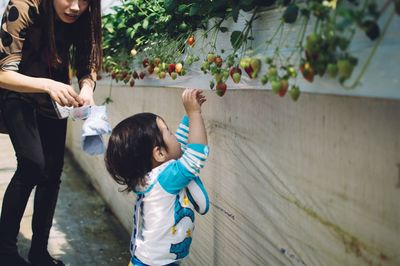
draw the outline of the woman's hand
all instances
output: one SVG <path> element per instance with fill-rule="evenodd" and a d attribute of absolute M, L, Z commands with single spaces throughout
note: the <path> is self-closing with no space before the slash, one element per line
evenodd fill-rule
<path fill-rule="evenodd" d="M 48 93 L 53 100 L 57 102 L 62 106 L 77 107 L 83 105 L 83 101 L 78 95 L 75 91 L 73 87 L 67 84 L 66 84 L 52 80 L 48 80 L 46 88 L 47 93 Z"/>
<path fill-rule="evenodd" d="M 83 105 L 95 105 L 95 104 L 93 96 L 93 91 L 92 87 L 85 85 L 81 88 L 81 91 L 79 95 L 79 98 L 83 101 Z"/>

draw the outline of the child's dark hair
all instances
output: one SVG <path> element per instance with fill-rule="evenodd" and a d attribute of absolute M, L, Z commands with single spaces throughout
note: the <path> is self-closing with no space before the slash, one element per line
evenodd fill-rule
<path fill-rule="evenodd" d="M 145 185 L 145 175 L 152 170 L 152 151 L 155 146 L 166 147 L 162 135 L 156 123 L 157 115 L 150 113 L 139 113 L 123 120 L 113 130 L 109 140 L 105 158 L 106 167 L 109 173 L 118 184 L 126 185 L 126 191 L 135 191 L 137 185 Z"/>

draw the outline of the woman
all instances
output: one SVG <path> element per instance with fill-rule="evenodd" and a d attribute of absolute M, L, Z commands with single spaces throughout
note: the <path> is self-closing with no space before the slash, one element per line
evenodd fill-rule
<path fill-rule="evenodd" d="M 0 265 L 65 265 L 59 260 L 53 259 L 47 251 L 47 246 L 59 189 L 61 172 L 62 172 L 67 120 L 58 118 L 54 107 L 56 102 L 62 106 L 94 105 L 93 94 L 95 86 L 96 72 L 100 67 L 102 59 L 101 44 L 101 15 L 100 0 L 10 0 L 2 20 L 0 35 L 0 117 L 12 141 L 17 159 L 17 169 L 4 195 L 0 221 Z M 32 224 L 33 235 L 28 257 L 30 264 L 18 255 L 17 238 L 19 227 L 30 193 L 36 186 Z M 76 69 L 80 93 L 76 93 L 70 84 L 69 75 L 70 64 Z"/>

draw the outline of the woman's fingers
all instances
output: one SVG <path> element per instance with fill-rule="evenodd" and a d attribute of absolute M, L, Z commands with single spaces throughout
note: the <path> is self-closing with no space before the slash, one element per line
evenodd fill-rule
<path fill-rule="evenodd" d="M 71 106 L 68 100 L 65 96 L 61 96 L 59 97 L 61 102 L 62 102 L 62 106 Z"/>
<path fill-rule="evenodd" d="M 72 86 L 58 82 L 53 81 L 50 85 L 50 91 L 49 93 L 50 97 L 62 106 L 72 106 L 76 107 L 83 103 L 82 99 L 79 99 L 78 95 L 74 90 Z"/>
<path fill-rule="evenodd" d="M 84 102 L 74 90 L 72 86 L 67 85 L 67 93 L 66 97 L 71 105 L 75 107 L 77 107 L 84 104 Z"/>

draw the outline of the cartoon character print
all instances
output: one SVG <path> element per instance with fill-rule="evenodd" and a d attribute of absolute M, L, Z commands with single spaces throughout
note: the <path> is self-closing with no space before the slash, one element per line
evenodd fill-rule
<path fill-rule="evenodd" d="M 191 235 L 192 233 L 190 229 L 188 229 L 186 233 L 186 237 L 182 242 L 174 244 L 171 244 L 170 251 L 170 253 L 174 253 L 176 255 L 176 259 L 178 260 L 183 258 L 187 256 L 189 252 L 190 244 L 191 246 L 192 239 Z M 190 208 L 182 206 L 179 199 L 179 195 L 176 196 L 175 207 L 175 216 L 174 214 L 175 222 L 172 231 L 173 235 L 174 234 L 176 225 L 178 225 L 180 221 L 186 217 L 189 217 L 191 220 L 193 224 L 195 216 L 193 210 Z M 185 194 L 183 201 L 184 201 L 184 205 L 188 206 L 188 200 Z"/>

